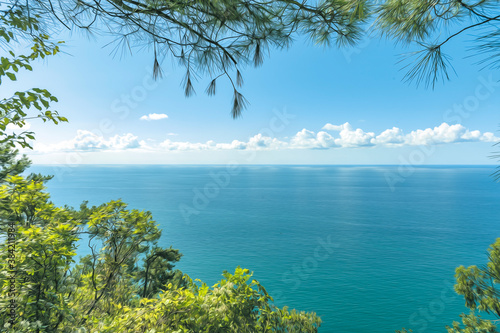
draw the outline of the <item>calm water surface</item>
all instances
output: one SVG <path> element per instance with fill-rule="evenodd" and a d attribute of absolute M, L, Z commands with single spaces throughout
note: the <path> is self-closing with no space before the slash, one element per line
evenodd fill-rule
<path fill-rule="evenodd" d="M 254 271 L 254 275 L 276 299 L 278 305 L 316 312 L 324 320 L 320 332 L 359 333 L 393 332 L 403 327 L 411 328 L 416 332 L 442 332 L 465 310 L 462 298 L 452 293 L 454 271 L 457 266 L 486 263 L 486 248 L 500 235 L 500 184 L 496 184 L 490 176 L 495 167 L 423 167 L 402 178 L 391 189 L 391 180 L 400 176 L 397 167 L 311 166 L 241 166 L 228 171 L 225 166 L 81 166 L 61 169 L 51 166 L 33 166 L 32 171 L 56 175 L 48 186 L 55 204 L 78 206 L 84 199 L 96 204 L 120 198 L 134 208 L 150 210 L 163 230 L 162 245 L 180 249 L 184 256 L 177 266 L 193 278 L 198 278 L 210 284 L 216 283 L 224 270 L 232 271 L 238 265 Z"/>

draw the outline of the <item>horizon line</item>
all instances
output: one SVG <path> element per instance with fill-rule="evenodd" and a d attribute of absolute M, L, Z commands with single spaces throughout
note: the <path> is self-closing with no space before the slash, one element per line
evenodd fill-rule
<path fill-rule="evenodd" d="M 449 166 L 471 166 L 476 167 L 480 166 L 487 167 L 495 166 L 500 168 L 500 164 L 465 164 L 461 163 L 451 164 L 377 164 L 340 164 L 318 163 L 309 164 L 303 163 L 263 163 L 255 164 L 233 163 L 89 163 L 79 164 L 57 163 L 50 164 L 42 163 L 31 163 L 31 166 L 49 166 L 68 167 L 91 166 L 226 166 L 230 165 L 249 166 L 344 166 L 352 166 L 356 167 L 363 166 L 369 167 L 382 166 L 387 167 L 391 166 L 396 167 L 403 167 L 407 166 L 416 167 Z"/>

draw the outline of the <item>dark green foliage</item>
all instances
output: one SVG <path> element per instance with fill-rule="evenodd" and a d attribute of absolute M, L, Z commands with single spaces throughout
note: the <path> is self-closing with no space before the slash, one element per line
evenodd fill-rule
<path fill-rule="evenodd" d="M 2 184 L 5 180 L 8 175 L 16 176 L 22 173 L 29 167 L 31 163 L 29 159 L 24 155 L 19 159 L 16 158 L 18 154 L 18 150 L 14 150 L 9 146 L 4 145 L 0 145 L 0 184 Z"/>
<path fill-rule="evenodd" d="M 149 298 L 159 293 L 160 291 L 165 290 L 165 286 L 170 282 L 178 288 L 185 286 L 185 282 L 182 278 L 183 276 L 180 271 L 173 271 L 174 266 L 172 263 L 179 261 L 182 255 L 178 250 L 170 248 L 166 249 L 156 247 L 151 249 L 149 253 L 147 253 L 142 269 L 137 272 L 137 279 L 143 287 L 141 294 L 142 297 L 147 297 Z"/>
<path fill-rule="evenodd" d="M 201 76 L 207 76 L 211 79 L 205 93 L 215 95 L 217 81 L 223 77 L 228 79 L 233 88 L 232 115 L 237 118 L 248 105 L 238 89 L 242 83 L 241 71 L 246 65 L 260 66 L 271 49 L 288 47 L 298 36 L 305 36 L 316 44 L 328 46 L 335 45 L 340 47 L 354 44 L 362 38 L 371 22 L 374 31 L 406 45 L 416 45 L 419 49 L 408 57 L 406 80 L 433 86 L 440 80 L 447 80 L 451 71 L 449 58 L 443 49 L 449 41 L 458 36 L 474 33 L 475 46 L 471 48 L 473 55 L 482 56 L 477 62 L 485 67 L 498 68 L 500 64 L 500 54 L 497 49 L 500 44 L 500 9 L 496 0 L 469 2 L 458 0 L 445 1 L 397 0 L 373 1 L 363 0 L 279 1 L 211 0 L 196 1 L 136 0 L 101 0 L 94 2 L 69 0 L 47 3 L 41 0 L 31 0 L 24 2 L 9 0 L 12 9 L 26 16 L 29 11 L 36 14 L 41 26 L 62 26 L 72 29 L 83 29 L 91 33 L 106 31 L 116 36 L 113 53 L 130 51 L 133 46 L 150 46 L 153 54 L 153 70 L 155 78 L 161 75 L 160 60 L 169 57 L 176 60 L 187 71 L 182 83 L 185 96 L 192 96 L 195 92 L 194 82 Z M 10 38 L 6 32 L 4 38 Z"/>
<path fill-rule="evenodd" d="M 484 312 L 495 317 L 500 320 L 500 237 L 488 250 L 489 256 L 489 262 L 484 267 L 472 266 L 466 268 L 463 266 L 457 267 L 455 277 L 456 279 L 455 290 L 458 294 L 464 296 L 466 307 L 472 311 L 468 314 L 461 314 L 462 324 L 458 322 L 453 322 L 452 326 L 445 327 L 449 333 L 471 333 L 475 332 L 480 333 L 494 333 L 498 332 L 494 321 L 490 319 L 483 319 L 476 312 Z M 409 332 L 404 329 L 396 332 L 401 333 Z"/>
<path fill-rule="evenodd" d="M 157 295 L 163 284 L 179 280 L 179 273 L 173 272 L 173 265 L 181 256 L 178 250 L 171 249 L 163 250 L 155 244 L 161 234 L 149 212 L 127 209 L 122 201 L 114 201 L 95 207 L 78 211 L 57 207 L 49 201 L 49 196 L 44 190 L 43 181 L 8 175 L 0 189 L 0 200 L 2 207 L 0 237 L 2 241 L 0 248 L 1 265 L 0 274 L 0 303 L 4 309 L 13 298 L 17 304 L 17 320 L 12 329 L 19 332 L 36 330 L 52 332 L 62 327 L 69 328 L 85 325 L 87 318 L 102 313 L 114 313 L 116 304 L 131 304 L 145 288 L 141 277 L 146 276 L 141 264 L 141 253 L 147 253 L 151 248 L 160 258 L 153 270 L 161 274 L 157 277 L 150 277 L 149 288 L 151 296 Z M 15 233 L 15 269 L 16 293 L 14 299 L 10 293 L 7 233 Z M 88 244 L 92 254 L 82 259 L 79 265 L 74 266 L 77 244 L 83 235 L 88 235 Z M 0 315 L 0 327 L 7 323 L 8 319 L 4 310 Z M 15 225 L 10 230 L 6 225 Z"/>
<path fill-rule="evenodd" d="M 467 268 L 461 266 L 456 269 L 456 273 L 457 285 L 454 287 L 457 293 L 464 296 L 466 302 L 466 306 L 472 310 L 477 309 L 495 315 L 500 319 L 500 291 L 499 287 L 500 281 L 500 239 L 499 239 L 488 249 L 489 255 L 489 262 L 483 267 L 471 266 Z"/>
<path fill-rule="evenodd" d="M 106 30 L 116 37 L 113 53 L 130 50 L 132 46 L 150 46 L 154 55 L 153 66 L 154 77 L 160 76 L 161 72 L 159 60 L 167 56 L 177 61 L 187 71 L 182 83 L 186 97 L 195 94 L 194 82 L 199 75 L 207 75 L 211 81 L 206 93 L 213 96 L 218 78 L 225 77 L 233 87 L 232 116 L 238 117 L 247 104 L 238 89 L 242 82 L 240 70 L 248 65 L 261 66 L 265 56 L 272 48 L 284 48 L 290 45 L 295 38 L 302 35 L 321 45 L 351 45 L 360 39 L 363 33 L 362 26 L 366 19 L 369 11 L 368 0 L 349 1 L 343 0 L 299 1 L 290 0 L 268 1 L 227 0 L 177 1 L 155 0 L 121 0 L 83 1 L 71 0 L 50 2 L 50 7 L 45 0 L 30 0 L 26 2 L 10 1 L 12 6 L 25 13 L 29 10 L 43 16 L 46 22 L 55 23 L 71 28 L 83 29 L 91 33 Z"/>
<path fill-rule="evenodd" d="M 247 282 L 251 276 L 247 270 L 236 269 L 234 276 L 225 272 L 225 280 L 209 289 L 204 283 L 201 287 L 173 267 L 182 255 L 174 248 L 161 248 L 158 243 L 161 233 L 150 212 L 130 209 L 120 199 L 90 208 L 85 201 L 78 210 L 68 207 L 55 207 L 43 184 L 52 177 L 35 174 L 23 178 L 20 174 L 31 164 L 26 158 L 16 159 L 17 151 L 10 148 L 18 144 L 24 147 L 31 147 L 27 139 L 34 139 L 32 132 L 8 133 L 10 124 L 22 129 L 27 119 L 36 118 L 56 123 L 67 120 L 49 109 L 50 103 L 58 100 L 45 90 L 35 88 L 28 91 L 15 93 L 14 97 L 0 101 L 0 144 L 1 177 L 0 186 L 0 308 L 0 332 L 236 332 L 251 331 L 316 332 L 321 320 L 314 314 L 279 309 L 268 304 L 271 298 L 257 281 Z M 11 7 L 0 12 L 0 36 L 8 46 L 16 36 L 31 39 L 33 53 L 28 56 L 16 56 L 11 52 L 12 59 L 1 57 L 0 75 L 15 81 L 15 73 L 21 68 L 31 70 L 30 61 L 58 53 L 58 46 L 49 42 L 38 22 L 42 11 L 14 1 Z M 91 254 L 75 262 L 76 250 L 84 240 Z M 32 106 L 41 113 L 32 117 L 27 114 Z M 243 81 L 238 77 L 238 85 Z M 43 6 L 42 2 L 32 1 Z"/>
<path fill-rule="evenodd" d="M 443 50 L 447 43 L 458 36 L 466 35 L 471 37 L 476 45 L 469 48 L 473 56 L 482 56 L 478 63 L 491 68 L 498 68 L 500 64 L 500 54 L 497 49 L 500 44 L 500 8 L 495 0 L 474 1 L 470 2 L 459 0 L 444 1 L 418 0 L 388 0 L 383 2 L 375 9 L 375 27 L 381 34 L 407 45 L 417 45 L 420 50 L 410 54 L 407 66 L 409 68 L 405 78 L 418 84 L 422 83 L 433 88 L 439 79 L 449 79 L 449 58 Z M 417 59 L 412 59 L 415 55 Z"/>
<path fill-rule="evenodd" d="M 485 320 L 476 315 L 473 312 L 469 314 L 461 314 L 460 316 L 462 320 L 464 327 L 461 327 L 460 323 L 456 322 L 453 323 L 452 327 L 447 326 L 447 331 L 450 333 L 498 333 L 496 326 L 493 322 L 489 320 Z"/>
<path fill-rule="evenodd" d="M 98 332 L 225 332 L 316 332 L 321 321 L 315 314 L 280 309 L 270 304 L 272 299 L 257 281 L 252 280 L 249 271 L 237 268 L 234 275 L 224 272 L 224 280 L 210 288 L 205 284 L 198 284 L 178 270 L 174 270 L 174 264 L 183 256 L 177 249 L 158 247 L 161 232 L 149 212 L 130 209 L 120 200 L 92 207 L 83 202 L 79 210 L 67 207 L 55 207 L 44 187 L 45 177 L 39 175 L 26 178 L 12 173 L 6 176 L 0 188 L 0 307 L 6 310 L 10 304 L 15 304 L 16 317 L 12 323 L 8 311 L 0 312 L 0 332 L 73 332 L 77 331 Z M 88 246 L 90 254 L 75 262 L 77 246 Z M 7 148 L 5 160 L 15 160 L 15 153 Z"/>

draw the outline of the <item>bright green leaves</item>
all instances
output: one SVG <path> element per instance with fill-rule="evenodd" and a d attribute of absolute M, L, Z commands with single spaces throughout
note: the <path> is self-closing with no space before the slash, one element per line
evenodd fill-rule
<path fill-rule="evenodd" d="M 314 313 L 306 313 L 293 310 L 289 311 L 286 307 L 281 309 L 270 304 L 271 298 L 257 281 L 251 279 L 252 275 L 248 270 L 238 267 L 233 274 L 224 271 L 224 279 L 211 287 L 205 284 L 197 285 L 189 277 L 185 276 L 186 288 L 174 288 L 171 283 L 157 298 L 145 299 L 141 300 L 137 307 L 127 309 L 112 321 L 105 319 L 95 323 L 94 329 L 100 332 L 129 332 L 128 328 L 132 326 L 135 331 L 178 332 L 208 332 L 212 333 L 267 332 L 312 333 L 317 331 L 321 321 Z"/>
<path fill-rule="evenodd" d="M 147 252 L 156 240 L 161 236 L 161 232 L 158 228 L 156 222 L 152 220 L 151 213 L 135 210 L 126 210 L 127 205 L 120 200 L 113 201 L 92 209 L 87 223 L 90 240 L 88 244 L 92 247 L 95 246 L 94 239 L 99 243 L 103 250 L 98 254 L 93 252 L 93 259 L 97 264 L 93 267 L 98 273 L 108 278 L 93 281 L 96 290 L 102 290 L 110 288 L 111 284 L 115 282 L 115 278 L 119 276 L 124 272 L 129 272 L 134 269 L 139 255 Z"/>
<path fill-rule="evenodd" d="M 459 322 L 454 322 L 452 327 L 446 326 L 448 333 L 498 333 L 494 324 L 489 320 L 485 320 L 477 316 L 473 313 L 468 314 L 461 314 L 460 316 L 464 325 L 464 328 L 462 328 Z"/>
<path fill-rule="evenodd" d="M 18 332 L 32 332 L 41 327 L 43 332 L 54 331 L 59 318 L 66 316 L 69 312 L 67 305 L 65 287 L 68 277 L 67 273 L 76 253 L 76 243 L 79 238 L 80 223 L 75 219 L 71 211 L 56 207 L 49 200 L 49 195 L 44 191 L 43 181 L 48 178 L 35 175 L 25 178 L 15 175 L 20 170 L 14 169 L 12 173 L 6 175 L 0 187 L 0 234 L 3 241 L 9 236 L 14 242 L 1 241 L 0 248 L 0 304 L 4 308 L 14 300 L 17 305 L 17 318 L 12 330 Z M 3 310 L 0 316 L 0 322 L 7 322 L 6 314 Z M 15 284 L 15 295 L 11 294 L 13 280 Z M 13 267 L 15 271 L 15 278 L 10 272 Z M 7 259 L 13 260 L 12 267 Z"/>
<path fill-rule="evenodd" d="M 480 268 L 473 266 L 466 268 L 462 266 L 458 267 L 456 271 L 456 278 L 457 282 L 455 289 L 457 293 L 464 296 L 466 302 L 466 306 L 473 310 L 476 309 L 493 314 L 500 318 L 500 289 L 498 289 L 500 281 L 500 237 L 488 250 L 490 259 L 486 267 Z"/>
<path fill-rule="evenodd" d="M 118 251 L 130 246 L 140 249 L 145 243 L 155 241 L 161 236 L 161 232 L 158 228 L 156 222 L 152 220 L 152 216 L 150 212 L 139 211 L 135 209 L 131 210 L 126 209 L 127 205 L 118 199 L 96 208 L 89 217 L 88 227 L 90 235 L 97 237 L 103 244 L 107 248 Z"/>
<path fill-rule="evenodd" d="M 6 144 L 14 148 L 16 143 L 25 148 L 32 148 L 28 140 L 34 140 L 34 132 L 25 131 L 16 134 L 8 129 L 9 125 L 22 129 L 26 124 L 26 120 L 31 119 L 40 119 L 44 122 L 51 122 L 55 124 L 69 121 L 64 117 L 60 116 L 57 111 L 48 110 L 50 103 L 58 100 L 45 89 L 34 88 L 25 92 L 16 92 L 13 97 L 0 101 L 0 144 Z M 29 116 L 28 109 L 36 109 L 38 113 L 36 116 Z"/>
<path fill-rule="evenodd" d="M 13 32 L 11 31 L 6 31 L 4 27 L 3 27 L 1 28 L 0 29 L 0 38 L 3 38 L 8 44 L 14 36 Z"/>
<path fill-rule="evenodd" d="M 33 174 L 26 178 L 17 175 L 27 166 L 24 162 L 19 165 L 5 168 L 0 191 L 0 305 L 5 309 L 10 302 L 9 245 L 6 241 L 9 222 L 15 226 L 10 232 L 15 234 L 14 266 L 17 272 L 15 278 L 16 289 L 17 319 L 10 331 L 21 332 L 147 332 L 199 332 L 222 333 L 259 332 L 316 333 L 321 321 L 315 314 L 274 307 L 271 297 L 260 283 L 253 279 L 249 270 L 238 267 L 233 274 L 224 271 L 222 281 L 210 287 L 200 281 L 196 283 L 180 271 L 174 270 L 174 265 L 182 256 L 177 249 L 159 247 L 157 242 L 162 234 L 150 212 L 130 209 L 120 199 L 90 208 L 84 202 L 79 211 L 66 207 L 56 207 L 50 200 L 49 194 L 45 192 L 44 181 L 51 178 Z M 15 158 L 15 152 L 5 147 L 0 153 L 0 160 L 10 165 Z M 77 245 L 88 245 L 89 255 L 83 257 L 77 265 L 74 261 Z M 7 311 L 0 312 L 0 322 L 7 322 Z"/>
<path fill-rule="evenodd" d="M 476 314 L 476 310 L 485 312 L 500 319 L 500 289 L 498 289 L 500 281 L 500 237 L 493 243 L 488 250 L 489 254 L 489 261 L 486 266 L 482 267 L 472 266 L 467 267 L 459 266 L 456 270 L 455 279 L 456 277 L 455 291 L 460 295 L 464 296 L 465 304 L 471 311 L 469 314 L 461 314 L 462 324 L 458 322 L 453 322 L 452 326 L 446 326 L 447 332 L 452 333 L 498 333 L 496 326 L 492 320 L 482 318 Z M 395 331 L 401 333 L 411 332 L 413 331 L 404 329 Z"/>
<path fill-rule="evenodd" d="M 17 92 L 11 97 L 0 100 L 0 144 L 6 144 L 14 148 L 17 144 L 24 148 L 32 148 L 29 140 L 34 140 L 34 132 L 23 131 L 27 119 L 40 119 L 44 122 L 48 121 L 57 124 L 61 122 L 67 122 L 67 118 L 59 116 L 58 112 L 50 109 L 51 102 L 57 102 L 57 98 L 53 97 L 46 89 L 35 88 L 22 92 Z M 0 39 L 4 39 L 9 47 L 15 36 L 18 38 L 23 36 L 32 40 L 31 54 L 16 56 L 12 50 L 7 51 L 12 58 L 0 56 L 0 86 L 5 78 L 13 81 L 17 80 L 16 74 L 21 69 L 32 71 L 31 62 L 37 59 L 56 54 L 60 51 L 58 43 L 50 42 L 49 36 L 43 33 L 39 33 L 37 17 L 27 17 L 20 11 L 10 11 L 0 18 Z M 35 115 L 29 112 L 35 109 Z"/>
<path fill-rule="evenodd" d="M 497 332 L 494 324 L 489 320 L 482 319 L 474 314 L 474 310 L 482 311 L 500 318 L 500 289 L 498 289 L 500 281 L 500 237 L 488 250 L 489 254 L 489 261 L 485 267 L 470 266 L 467 268 L 461 266 L 456 269 L 456 282 L 455 289 L 457 293 L 464 296 L 465 301 L 465 305 L 473 311 L 469 315 L 461 314 L 462 320 L 464 326 L 463 330 L 458 322 L 454 322 L 452 327 L 447 327 L 448 332 L 485 332 L 483 333 Z"/>
<path fill-rule="evenodd" d="M 143 293 L 154 298 L 164 284 L 174 279 L 180 279 L 179 274 L 170 272 L 173 267 L 171 263 L 177 261 L 181 256 L 178 250 L 170 249 L 163 250 L 155 245 L 161 234 L 150 213 L 134 209 L 128 210 L 126 204 L 119 200 L 88 209 L 85 205 L 79 215 L 85 220 L 87 227 L 88 243 L 91 254 L 82 260 L 75 270 L 74 275 L 80 286 L 76 291 L 72 306 L 78 309 L 79 314 L 75 319 L 78 325 L 94 325 L 95 320 L 100 321 L 100 313 L 108 313 L 112 317 L 124 311 L 125 307 L 134 305 Z M 145 261 L 145 269 L 140 268 L 137 263 L 142 257 Z"/>
<path fill-rule="evenodd" d="M 9 77 L 12 81 L 16 81 L 17 79 L 16 77 L 13 73 L 7 72 L 4 74 L 8 76 L 6 77 Z"/>
<path fill-rule="evenodd" d="M 45 187 L 42 181 L 28 180 L 20 176 L 7 176 L 4 185 L 0 186 L 0 203 L 2 210 L 1 216 L 9 220 L 14 220 L 23 225 L 27 226 L 35 224 L 44 225 L 49 222 L 47 219 L 54 212 L 55 208 L 52 203 L 48 203 L 49 194 L 44 192 Z"/>
<path fill-rule="evenodd" d="M 130 209 L 120 199 L 90 209 L 84 204 L 79 211 L 54 206 L 43 184 L 49 178 L 34 174 L 25 178 L 19 175 L 29 163 L 24 160 L 14 162 L 9 148 L 18 145 L 31 148 L 30 140 L 34 140 L 34 133 L 25 130 L 28 120 L 35 119 L 56 124 L 68 121 L 50 107 L 58 99 L 45 89 L 33 88 L 0 100 L 0 222 L 0 304 L 4 309 L 14 299 L 18 306 L 15 324 L 8 330 L 19 332 L 62 332 L 77 331 L 100 332 L 291 332 L 316 332 L 320 322 L 317 316 L 274 307 L 264 287 L 254 280 L 248 270 L 237 268 L 234 274 L 224 272 L 224 279 L 214 286 L 198 285 L 173 267 L 182 256 L 177 249 L 158 247 L 161 232 L 149 212 Z M 236 70 L 233 116 L 237 116 L 245 106 L 245 98 L 235 89 L 244 83 L 236 65 L 252 59 L 256 65 L 260 64 L 269 45 L 286 46 L 299 25 L 311 19 L 318 20 L 311 23 L 331 30 L 338 22 L 344 30 L 334 31 L 347 40 L 365 11 L 359 6 L 355 9 L 344 7 L 345 1 L 326 1 L 323 9 L 288 1 L 270 7 L 224 0 L 198 2 L 194 8 L 179 2 L 148 2 L 146 10 L 132 10 L 137 23 L 151 28 L 151 16 L 158 22 L 158 33 L 164 32 L 169 36 L 180 36 L 182 43 L 173 43 L 167 38 L 161 43 L 185 64 L 188 70 L 197 68 L 215 75 L 213 90 L 218 76 L 226 75 L 232 83 L 229 71 Z M 39 10 L 32 10 L 31 14 L 11 8 L 0 16 L 0 44 L 6 45 L 5 54 L 0 57 L 0 85 L 17 80 L 20 72 L 33 70 L 33 61 L 57 54 L 60 50 L 39 27 Z M 15 236 L 15 295 L 10 297 L 9 254 L 6 229 Z M 18 55 L 8 48 L 19 39 L 30 40 L 30 54 Z M 90 253 L 75 264 L 76 248 L 84 241 Z M 128 2 L 113 2 L 114 9 L 129 11 Z M 84 14 L 86 4 L 79 2 L 75 9 Z M 189 77 L 186 84 L 188 94 L 194 92 Z M 77 18 L 78 13 L 65 13 L 65 19 Z M 171 6 L 170 17 L 165 18 L 165 6 Z M 7 313 L 1 312 L 0 322 L 6 323 Z M 20 3 L 18 8 L 29 8 Z"/>
<path fill-rule="evenodd" d="M 56 207 L 50 202 L 43 183 L 47 178 L 36 174 L 26 178 L 16 175 L 19 170 L 14 169 L 12 174 L 7 174 L 0 187 L 0 203 L 1 239 L 6 240 L 7 225 L 13 222 L 15 226 L 15 259 L 17 294 L 16 301 L 19 305 L 18 320 L 13 329 L 20 332 L 32 330 L 35 322 L 39 321 L 46 332 L 52 332 L 59 328 L 72 329 L 85 326 L 86 319 L 104 312 L 114 316 L 136 302 L 142 289 L 138 284 L 140 269 L 136 264 L 141 254 L 147 252 L 161 234 L 150 213 L 126 209 L 127 205 L 119 200 L 88 209 L 84 204 L 80 213 L 68 208 Z M 150 273 L 164 273 L 160 280 L 156 276 L 150 278 L 150 286 L 154 285 L 158 294 L 158 284 L 181 278 L 178 273 L 168 274 L 173 267 L 172 263 L 181 258 L 178 250 L 155 247 L 151 252 L 158 257 Z M 5 241 L 1 243 L 0 284 L 0 305 L 10 303 L 7 265 L 8 245 Z M 92 255 L 82 260 L 80 265 L 73 266 L 77 243 L 81 239 L 85 224 Z M 5 160 L 13 158 L 10 154 Z"/>

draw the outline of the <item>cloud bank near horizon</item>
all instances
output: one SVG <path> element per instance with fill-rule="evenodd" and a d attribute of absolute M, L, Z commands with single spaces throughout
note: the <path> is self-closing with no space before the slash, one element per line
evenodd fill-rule
<path fill-rule="evenodd" d="M 478 130 L 470 130 L 459 124 L 451 125 L 444 123 L 433 128 L 418 129 L 406 134 L 400 128 L 394 127 L 384 130 L 378 135 L 373 132 L 366 132 L 359 128 L 355 129 L 347 122 L 341 125 L 325 124 L 318 133 L 304 128 L 286 141 L 266 136 L 259 133 L 245 141 L 235 140 L 229 143 L 217 143 L 212 140 L 202 143 L 194 143 L 187 141 L 175 141 L 167 139 L 159 143 L 148 143 L 152 140 L 141 140 L 131 133 L 111 137 L 106 139 L 86 130 L 78 130 L 76 136 L 72 139 L 53 144 L 46 145 L 42 143 L 35 143 L 34 152 L 43 153 L 77 151 L 83 152 L 136 150 L 162 152 L 174 151 L 227 150 L 264 150 L 309 149 L 360 148 L 365 148 L 381 146 L 386 147 L 420 146 L 425 145 L 451 144 L 462 142 L 496 142 L 500 139 L 490 132 L 482 133 Z"/>

